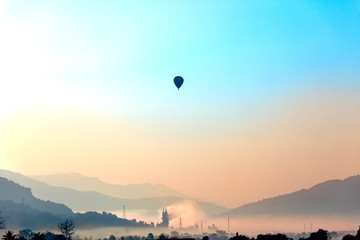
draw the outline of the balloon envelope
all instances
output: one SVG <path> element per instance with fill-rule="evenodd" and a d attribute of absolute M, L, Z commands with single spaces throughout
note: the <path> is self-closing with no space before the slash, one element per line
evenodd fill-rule
<path fill-rule="evenodd" d="M 174 83 L 178 89 L 181 87 L 184 81 L 184 79 L 180 76 L 176 76 L 174 79 Z"/>

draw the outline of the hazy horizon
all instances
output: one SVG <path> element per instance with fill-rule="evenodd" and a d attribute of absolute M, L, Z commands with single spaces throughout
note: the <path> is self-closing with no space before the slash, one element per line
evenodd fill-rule
<path fill-rule="evenodd" d="M 188 196 L 229 207 L 238 207 L 244 204 L 306 188 L 330 179 L 343 179 L 360 173 L 360 30 L 360 1 L 337 2 L 321 1 L 174 1 L 37 1 L 1 0 L 0 5 L 0 139 L 0 168 L 31 175 L 44 175 L 77 172 L 86 176 L 92 176 L 112 184 L 137 184 L 142 183 L 163 184 Z M 174 76 L 183 76 L 184 85 L 178 91 L 173 82 Z"/>
<path fill-rule="evenodd" d="M 287 192 L 280 193 L 276 195 L 272 195 L 266 196 L 260 199 L 256 199 L 248 202 L 238 204 L 233 206 L 229 206 L 223 205 L 220 203 L 212 201 L 208 199 L 202 199 L 201 197 L 197 198 L 193 196 L 189 195 L 185 195 L 186 197 L 191 198 L 196 198 L 196 199 L 205 201 L 220 205 L 226 207 L 230 209 L 240 207 L 244 205 L 244 204 L 256 202 L 267 198 L 271 198 L 295 192 L 304 189 L 308 189 L 314 186 L 327 181 L 334 180 L 343 180 L 350 177 L 360 175 L 360 173 L 356 175 L 348 176 L 344 178 L 339 178 L 327 179 L 322 182 L 318 182 L 313 184 L 309 186 L 306 186 L 295 189 L 291 189 Z M 44 179 L 39 179 L 36 177 L 43 176 L 59 176 L 66 175 L 64 176 L 71 175 L 80 176 L 92 178 L 95 178 L 106 184 L 117 184 L 127 186 L 125 185 L 140 184 L 155 184 L 153 185 L 160 184 L 168 187 L 170 187 L 163 183 L 156 183 L 144 182 L 124 184 L 120 183 L 112 182 L 107 182 L 95 176 L 87 176 L 82 174 L 78 172 L 71 172 L 67 173 L 56 173 L 52 174 L 34 175 L 24 175 L 30 177 L 53 186 L 67 187 L 69 184 L 62 183 L 61 185 L 60 183 L 54 184 L 50 183 Z M 110 211 L 121 217 L 122 215 L 122 210 L 118 210 L 120 211 Z M 132 216 L 142 216 L 136 210 L 134 214 L 133 212 Z M 14 171 L 12 172 L 23 174 L 22 172 Z M 3 169 L 1 170 L 12 171 L 9 169 Z M 69 187 L 69 188 L 73 189 L 77 189 L 79 188 Z M 174 188 L 173 188 L 169 188 L 176 191 L 178 190 Z M 89 189 L 92 189 L 90 185 Z M 159 215 L 160 213 L 160 208 L 159 210 Z"/>

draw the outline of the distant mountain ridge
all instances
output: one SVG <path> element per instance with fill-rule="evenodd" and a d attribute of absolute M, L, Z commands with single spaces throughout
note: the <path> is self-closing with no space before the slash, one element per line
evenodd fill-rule
<path fill-rule="evenodd" d="M 218 216 L 242 217 L 267 215 L 274 216 L 288 215 L 295 216 L 313 215 L 322 216 L 360 216 L 360 175 L 356 175 L 342 180 L 330 180 L 316 185 L 308 189 L 303 189 L 292 193 L 286 194 L 252 203 L 247 204 L 229 211 Z"/>
<path fill-rule="evenodd" d="M 91 229 L 105 227 L 150 227 L 150 225 L 140 221 L 131 220 L 119 218 L 113 214 L 104 212 L 102 213 L 95 212 L 77 213 L 68 216 L 55 214 L 34 209 L 29 205 L 25 205 L 8 200 L 0 200 L 0 211 L 5 220 L 5 224 L 8 229 L 31 229 L 35 231 L 47 230 L 45 231 L 53 230 L 57 230 L 57 224 L 64 221 L 66 218 L 71 217 L 75 223 L 76 229 Z"/>
<path fill-rule="evenodd" d="M 5 201 L 11 201 L 15 203 L 18 203 L 25 207 L 25 205 L 29 205 L 33 209 L 46 213 L 54 214 L 62 216 L 69 216 L 73 215 L 72 210 L 63 204 L 59 204 L 49 201 L 45 201 L 37 199 L 33 196 L 30 188 L 26 188 L 12 181 L 2 177 L 0 177 L 0 200 Z"/>
<path fill-rule="evenodd" d="M 186 201 L 190 201 L 201 211 L 208 215 L 222 217 L 226 216 L 235 217 L 264 216 L 303 216 L 307 215 L 328 216 L 356 216 L 360 215 L 360 176 L 354 176 L 341 180 L 331 180 L 315 185 L 308 189 L 303 189 L 295 192 L 261 200 L 256 202 L 247 204 L 229 211 L 224 207 L 218 205 L 189 198 L 185 198 L 173 196 L 141 198 L 137 199 L 121 199 L 93 191 L 80 191 L 62 187 L 55 187 L 20 174 L 5 170 L 0 170 L 0 175 L 20 184 L 31 188 L 35 196 L 51 201 L 65 204 L 76 211 L 116 211 L 121 209 L 124 204 L 128 210 L 140 210 L 149 216 L 158 214 L 158 210 L 171 205 L 180 204 Z M 15 194 L 16 199 L 12 199 L 19 203 L 24 199 L 25 203 L 30 202 L 30 197 L 24 198 L 22 194 Z M 0 193 L 0 200 L 9 200 L 6 196 Z M 31 195 L 31 189 L 22 192 L 27 192 L 27 196 Z M 0 188 L 0 192 L 6 192 L 6 190 Z"/>
<path fill-rule="evenodd" d="M 23 175 L 19 173 L 15 173 L 7 170 L 0 170 L 0 176 L 13 180 L 23 186 L 31 188 L 34 195 L 39 198 L 53 201 L 54 202 L 63 203 L 71 208 L 72 210 L 81 212 L 90 211 L 117 211 L 121 210 L 123 205 L 126 205 L 126 209 L 130 211 L 134 210 L 135 211 L 140 210 L 145 214 L 149 216 L 157 216 L 159 209 L 175 204 L 183 203 L 186 200 L 190 200 L 197 206 L 199 210 L 209 215 L 219 214 L 228 210 L 227 208 L 214 204 L 196 200 L 196 199 L 177 197 L 172 196 L 132 199 L 121 199 L 93 191 L 82 191 L 74 190 L 69 188 L 52 186 L 47 184 Z"/>
<path fill-rule="evenodd" d="M 120 198 L 133 199 L 144 198 L 165 197 L 169 196 L 178 197 L 187 197 L 181 193 L 162 184 L 152 184 L 148 183 L 140 184 L 127 184 L 129 185 L 112 184 L 106 183 L 95 177 L 90 177 L 84 176 L 78 173 L 73 173 L 71 174 L 45 175 L 36 175 L 28 176 L 34 179 L 48 184 L 54 186 L 70 188 L 75 190 L 82 191 L 93 191 L 101 193 L 110 196 Z"/>
<path fill-rule="evenodd" d="M 0 210 L 1 214 L 4 218 L 6 227 L 12 229 L 25 229 L 29 228 L 35 230 L 54 230 L 57 228 L 57 224 L 70 217 L 74 222 L 77 228 L 83 229 L 90 228 L 90 229 L 102 227 L 151 227 L 150 225 L 141 221 L 131 220 L 119 218 L 114 214 L 103 212 L 101 213 L 95 212 L 75 213 L 69 208 L 63 204 L 59 204 L 49 201 L 45 201 L 38 199 L 32 195 L 31 189 L 22 186 L 12 181 L 2 177 L 0 177 Z"/>

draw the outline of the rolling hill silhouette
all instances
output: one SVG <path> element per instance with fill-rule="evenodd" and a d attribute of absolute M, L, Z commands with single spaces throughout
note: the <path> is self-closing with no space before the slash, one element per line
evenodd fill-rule
<path fill-rule="evenodd" d="M 314 215 L 319 216 L 360 216 L 360 175 L 356 175 L 342 180 L 330 180 L 316 185 L 310 188 L 279 196 L 262 200 L 257 202 L 247 204 L 229 211 L 218 216 L 242 217 L 268 215 L 275 216 L 287 215 L 292 216 Z"/>
<path fill-rule="evenodd" d="M 22 229 L 29 228 L 35 230 L 49 229 L 54 230 L 59 222 L 63 222 L 67 218 L 71 217 L 78 228 L 118 227 L 149 227 L 149 225 L 142 222 L 138 222 L 134 220 L 130 220 L 119 218 L 114 214 L 103 212 L 101 213 L 95 212 L 75 213 L 69 208 L 63 204 L 60 204 L 49 201 L 45 201 L 35 198 L 32 194 L 30 188 L 26 188 L 12 181 L 2 177 L 0 177 L 0 211 L 4 217 L 6 227 L 13 229 Z"/>
<path fill-rule="evenodd" d="M 114 214 L 90 212 L 83 214 L 74 214 L 69 207 L 74 207 L 74 211 L 89 211 L 93 210 L 104 211 L 119 210 L 124 205 L 133 210 L 145 210 L 149 215 L 158 214 L 158 209 L 174 204 L 183 202 L 185 198 L 171 196 L 150 198 L 132 199 L 122 199 L 91 191 L 79 191 L 63 187 L 56 187 L 10 171 L 0 170 L 0 191 L 0 211 L 15 216 L 13 224 L 24 226 L 28 225 L 41 226 L 61 220 L 65 216 L 74 216 L 81 225 L 90 227 L 95 225 L 112 226 L 121 226 L 128 224 L 138 224 L 127 220 L 118 218 Z M 200 210 L 210 215 L 220 217 L 227 216 L 231 217 L 274 216 L 324 216 L 355 217 L 360 215 L 360 175 L 340 180 L 330 180 L 316 185 L 308 189 L 304 189 L 291 193 L 247 204 L 229 211 L 225 208 L 210 203 L 193 200 Z M 31 223 L 31 219 L 35 217 L 44 219 L 47 223 L 40 221 Z M 50 201 L 40 200 L 33 196 L 32 192 L 36 192 L 36 196 Z M 25 183 L 27 187 L 19 186 Z"/>
<path fill-rule="evenodd" d="M 54 214 L 62 216 L 62 215 L 69 216 L 73 214 L 72 210 L 63 204 L 60 204 L 49 201 L 45 201 L 37 199 L 33 196 L 30 188 L 26 188 L 14 182 L 0 176 L 0 200 L 5 201 L 11 201 L 20 204 L 21 208 L 25 207 L 27 205 L 31 207 L 32 209 L 40 211 L 46 213 Z"/>
<path fill-rule="evenodd" d="M 0 210 L 3 217 L 4 215 L 5 224 L 8 229 L 29 229 L 38 230 L 47 229 L 51 230 L 55 229 L 58 223 L 63 221 L 65 216 L 63 215 L 58 215 L 34 209 L 29 205 L 23 204 L 8 200 L 0 200 Z"/>
<path fill-rule="evenodd" d="M 189 198 L 176 197 L 172 196 L 132 199 L 121 199 L 93 191 L 82 191 L 74 190 L 69 188 L 52 186 L 47 184 L 23 175 L 19 173 L 15 173 L 7 170 L 0 170 L 0 176 L 8 178 L 21 185 L 30 188 L 35 197 L 61 203 L 63 203 L 69 207 L 74 211 L 84 212 L 85 211 L 116 211 L 121 210 L 123 205 L 126 205 L 126 210 L 140 210 L 145 214 L 150 216 L 158 215 L 159 209 L 164 208 L 170 205 L 182 203 L 186 200 L 191 200 L 197 206 L 199 210 L 209 215 L 219 214 L 228 210 L 227 208 L 214 204 Z"/>
<path fill-rule="evenodd" d="M 55 186 L 70 188 L 75 190 L 84 191 L 95 191 L 113 197 L 131 199 L 146 198 L 165 197 L 170 196 L 183 198 L 187 196 L 162 184 L 152 184 L 148 183 L 140 184 L 130 184 L 126 185 L 114 184 L 110 184 L 106 183 L 95 177 L 90 177 L 84 176 L 78 173 L 73 173 L 71 174 L 43 175 L 29 176 L 32 178 L 39 181 L 44 182 L 50 185 Z"/>

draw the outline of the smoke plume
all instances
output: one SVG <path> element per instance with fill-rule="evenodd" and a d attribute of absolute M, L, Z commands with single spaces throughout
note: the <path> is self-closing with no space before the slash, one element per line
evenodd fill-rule
<path fill-rule="evenodd" d="M 204 216 L 203 212 L 200 209 L 196 202 L 190 200 L 186 200 L 180 203 L 168 206 L 167 209 L 169 215 L 170 225 L 176 227 L 174 228 L 179 228 L 180 226 L 180 217 L 182 222 L 182 227 L 185 227 L 192 226 L 199 223 Z"/>

